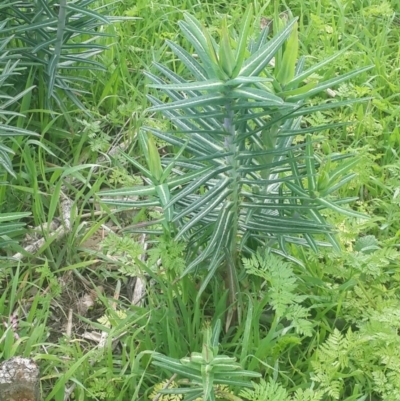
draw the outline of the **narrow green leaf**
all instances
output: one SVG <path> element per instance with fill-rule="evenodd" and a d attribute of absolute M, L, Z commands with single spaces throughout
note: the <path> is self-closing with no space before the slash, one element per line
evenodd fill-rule
<path fill-rule="evenodd" d="M 333 210 L 341 214 L 343 214 L 349 217 L 359 218 L 363 219 L 367 219 L 371 218 L 367 215 L 351 210 L 342 208 L 333 202 L 329 201 L 327 199 L 319 198 L 318 198 L 314 200 L 319 203 L 321 205 L 325 207 Z"/>
<path fill-rule="evenodd" d="M 312 143 L 311 136 L 309 133 L 306 137 L 306 147 L 305 162 L 307 174 L 308 184 L 308 188 L 311 193 L 313 193 L 317 190 L 316 177 L 315 163 L 314 154 Z"/>
<path fill-rule="evenodd" d="M 24 97 L 27 93 L 31 92 L 35 87 L 36 86 L 32 86 L 20 92 L 13 97 L 10 98 L 10 100 L 1 104 L 1 113 L 4 114 L 3 108 L 4 109 L 16 102 L 20 99 Z M 19 128 L 14 128 L 17 129 Z M 1 128 L 1 124 L 0 126 Z"/>
<path fill-rule="evenodd" d="M 248 77 L 242 76 L 240 76 L 233 79 L 231 79 L 225 82 L 225 87 L 238 86 L 244 84 L 251 84 L 262 83 L 271 82 L 272 80 L 271 78 L 263 77 L 252 76 Z"/>
<path fill-rule="evenodd" d="M 29 216 L 32 214 L 29 212 L 15 212 L 13 213 L 0 213 L 0 222 L 2 223 L 8 221 L 18 220 Z"/>
<path fill-rule="evenodd" d="M 249 349 L 251 349 L 250 337 L 253 324 L 254 314 L 253 316 L 254 307 L 252 297 L 250 294 L 246 293 L 248 299 L 247 308 L 246 319 L 244 323 L 244 330 L 242 338 L 241 350 L 240 355 L 240 363 L 243 364 L 247 358 L 249 353 Z"/>
<path fill-rule="evenodd" d="M 47 36 L 41 28 L 50 29 L 54 28 L 53 29 L 57 26 L 58 20 L 58 18 L 54 17 L 53 18 L 49 18 L 45 20 L 41 20 L 37 22 L 32 22 L 28 24 L 22 24 L 18 26 L 13 26 L 9 28 L 6 28 L 2 29 L 1 33 L 4 34 L 10 32 L 14 34 L 25 32 L 36 31 L 40 32 L 44 34 L 44 37 L 48 37 Z"/>
<path fill-rule="evenodd" d="M 190 263 L 181 276 L 182 277 L 192 271 L 196 266 L 203 261 L 212 254 L 214 254 L 214 257 L 208 268 L 209 271 L 214 270 L 219 266 L 219 257 L 225 257 L 218 252 L 220 251 L 216 252 L 216 246 L 221 245 L 221 242 L 223 242 L 223 246 L 226 246 L 227 236 L 225 236 L 225 240 L 222 240 L 224 233 L 226 233 L 228 228 L 232 221 L 233 214 L 231 210 L 232 206 L 232 203 L 228 202 L 223 206 L 227 206 L 221 209 L 213 227 L 213 232 L 209 240 L 207 245 L 202 253 L 194 260 Z"/>
<path fill-rule="evenodd" d="M 263 29 L 257 39 L 257 41 L 251 40 L 249 45 L 248 48 L 251 54 L 254 54 L 262 48 L 268 41 L 268 31 L 267 29 Z"/>
<path fill-rule="evenodd" d="M 214 350 L 216 354 L 218 350 L 220 336 L 222 327 L 221 320 L 222 319 L 217 319 L 213 326 L 213 327 L 210 339 L 210 345 Z M 223 358 L 226 356 L 215 356 L 215 358 Z"/>
<path fill-rule="evenodd" d="M 332 230 L 325 232 L 325 235 L 333 246 L 336 251 L 340 251 L 341 249 L 339 242 L 337 240 L 332 232 Z M 312 210 L 309 211 L 310 215 L 312 215 L 316 221 L 320 223 L 321 224 L 325 224 L 325 220 L 317 210 L 312 209 Z"/>
<path fill-rule="evenodd" d="M 235 88 L 232 92 L 232 96 L 236 96 L 239 98 L 250 99 L 258 101 L 270 102 L 272 106 L 273 105 L 283 105 L 284 101 L 279 97 L 267 91 L 253 88 Z M 256 103 L 253 107 L 257 107 Z M 240 103 L 238 106 L 242 106 Z"/>
<path fill-rule="evenodd" d="M 215 376 L 216 379 L 224 379 L 224 376 L 226 376 L 230 378 L 239 377 L 260 377 L 260 374 L 256 372 L 246 370 L 240 369 L 242 370 L 232 371 L 228 373 L 226 372 L 220 372 L 217 374 Z"/>
<path fill-rule="evenodd" d="M 169 361 L 168 363 L 166 363 L 156 361 L 152 361 L 152 365 L 156 366 L 172 371 L 177 374 L 180 374 L 190 379 L 200 381 L 201 379 L 200 375 L 195 370 L 185 367 L 181 364 L 177 365 L 178 364 L 170 365 Z"/>
<path fill-rule="evenodd" d="M 170 162 L 166 168 L 165 168 L 160 180 L 161 183 L 164 183 L 167 179 L 171 173 L 173 168 L 180 159 L 182 154 L 186 148 L 189 141 L 188 139 L 185 144 L 179 149 L 171 163 Z"/>
<path fill-rule="evenodd" d="M 174 217 L 173 221 L 179 220 L 188 215 L 194 211 L 198 210 L 212 200 L 212 199 L 223 191 L 224 191 L 231 182 L 231 178 L 225 178 L 219 182 L 213 188 L 209 190 L 203 195 L 196 200 L 192 202 L 192 204 L 186 208 L 182 210 L 179 214 Z"/>
<path fill-rule="evenodd" d="M 182 32 L 187 39 L 194 47 L 200 59 L 203 61 L 205 70 L 206 70 L 208 78 L 216 77 L 218 67 L 217 62 L 218 62 L 216 54 L 214 48 L 209 49 L 209 43 L 211 40 L 207 32 L 203 29 L 198 21 L 193 17 L 186 12 L 184 15 L 186 21 L 179 21 L 178 23 L 180 27 Z"/>
<path fill-rule="evenodd" d="M 166 207 L 170 200 L 170 194 L 168 186 L 168 184 L 162 184 L 155 187 L 157 195 L 160 200 L 160 204 L 163 209 L 163 211 L 165 218 L 168 223 L 172 221 L 173 217 L 173 208 L 171 207 Z"/>
<path fill-rule="evenodd" d="M 231 189 L 225 189 L 213 200 L 205 207 L 198 212 L 192 219 L 181 228 L 177 236 L 176 235 L 176 240 L 182 237 L 187 231 L 193 227 L 206 216 L 210 213 L 217 207 L 219 206 L 222 201 L 228 197 L 231 192 Z"/>
<path fill-rule="evenodd" d="M 222 20 L 221 33 L 221 43 L 219 49 L 219 65 L 222 70 L 226 73 L 228 77 L 232 78 L 232 73 L 235 66 L 234 63 L 235 63 L 234 56 L 230 43 L 230 35 L 228 29 L 226 17 Z"/>
<path fill-rule="evenodd" d="M 292 88 L 297 88 L 298 84 L 305 80 L 307 78 L 314 73 L 321 70 L 324 66 L 331 64 L 334 60 L 342 55 L 346 52 L 353 46 L 354 46 L 354 42 L 352 44 L 346 47 L 345 48 L 320 62 L 311 66 L 310 68 L 305 71 L 302 72 L 295 76 L 293 80 L 289 82 L 286 86 L 287 89 Z"/>
<path fill-rule="evenodd" d="M 236 77 L 241 69 L 246 56 L 247 50 L 247 45 L 250 28 L 251 24 L 253 20 L 253 8 L 252 4 L 249 4 L 246 11 L 241 23 L 239 38 L 235 58 L 235 66 L 232 73 L 232 77 Z"/>
<path fill-rule="evenodd" d="M 374 66 L 363 67 L 358 69 L 342 75 L 321 83 L 317 85 L 309 91 L 305 93 L 294 96 L 290 96 L 288 100 L 295 102 L 299 101 L 319 93 L 324 90 L 338 85 L 339 84 L 354 77 L 355 76 L 374 68 Z"/>
<path fill-rule="evenodd" d="M 297 220 L 292 218 L 287 217 L 256 215 L 252 221 L 243 224 L 244 227 L 250 230 L 258 231 L 273 234 L 302 234 L 306 233 L 315 234 L 319 233 L 324 234 L 331 228 L 327 225 L 323 225 L 307 220 L 301 219 Z"/>
<path fill-rule="evenodd" d="M 158 207 L 162 205 L 160 205 L 160 201 L 157 197 L 157 199 L 153 198 L 148 200 L 139 200 L 137 201 L 133 200 L 129 200 L 129 198 L 119 199 L 115 199 L 111 198 L 109 199 L 105 198 L 101 198 L 100 200 L 103 204 L 117 206 L 115 207 L 128 208 L 139 208 Z"/>
<path fill-rule="evenodd" d="M 276 76 L 276 78 L 281 85 L 284 86 L 294 78 L 295 73 L 295 69 L 298 57 L 298 26 L 297 22 L 293 25 L 293 29 L 286 44 L 279 70 Z"/>
<path fill-rule="evenodd" d="M 47 72 L 49 77 L 47 98 L 48 97 L 49 100 L 52 96 L 54 89 L 55 79 L 56 81 L 57 68 L 60 58 L 62 50 L 63 40 L 64 34 L 67 18 L 67 14 L 66 10 L 67 2 L 66 0 L 60 0 L 58 19 L 56 40 L 55 43 L 54 52 L 48 64 L 47 68 Z"/>
<path fill-rule="evenodd" d="M 285 41 L 289 36 L 292 30 L 293 26 L 297 21 L 294 19 L 277 35 L 270 41 L 265 45 L 250 56 L 246 61 L 240 71 L 239 76 L 251 76 L 258 75 L 266 66 L 272 59 L 277 51 L 279 50 Z"/>
<path fill-rule="evenodd" d="M 149 108 L 146 110 L 152 112 L 169 110 L 184 109 L 206 105 L 215 105 L 223 103 L 223 98 L 221 95 L 211 94 L 203 95 L 194 98 L 190 98 L 165 104 L 163 103 Z"/>
<path fill-rule="evenodd" d="M 204 29 L 200 22 L 193 16 L 189 13 L 188 12 L 184 12 L 184 18 L 188 27 L 190 28 L 190 31 L 195 38 L 197 39 L 196 42 L 198 42 L 205 52 L 207 49 L 208 44 L 207 39 L 207 34 Z"/>
<path fill-rule="evenodd" d="M 279 136 L 288 136 L 299 135 L 303 136 L 306 134 L 311 133 L 311 134 L 323 131 L 333 130 L 334 129 L 347 127 L 354 124 L 355 123 L 349 122 L 342 122 L 344 123 L 339 123 L 329 124 L 317 126 L 311 126 L 306 128 L 296 129 L 283 129 L 279 132 Z"/>
<path fill-rule="evenodd" d="M 199 91 L 203 90 L 212 91 L 219 91 L 223 89 L 225 85 L 223 81 L 213 79 L 208 80 L 197 82 L 193 82 L 177 84 L 152 84 L 148 85 L 148 87 L 161 89 L 166 90 L 177 90 L 182 91 L 195 90 Z"/>
<path fill-rule="evenodd" d="M 151 172 L 140 164 L 140 163 L 130 156 L 124 152 L 119 153 L 136 168 L 145 176 L 148 178 L 151 178 L 152 176 Z"/>
<path fill-rule="evenodd" d="M 278 95 L 285 99 L 291 96 L 301 95 L 307 93 L 313 89 L 317 86 L 317 83 L 315 82 L 311 82 L 309 83 L 304 85 L 298 88 L 292 90 L 279 92 Z"/>
<path fill-rule="evenodd" d="M 246 381 L 238 379 L 228 377 L 224 378 L 216 377 L 214 379 L 214 383 L 217 384 L 224 384 L 230 386 L 236 386 L 240 388 L 246 387 L 250 388 L 254 387 L 253 386 L 249 380 Z M 257 378 L 261 377 L 261 374 L 253 372 L 246 373 L 244 376 L 250 377 Z"/>
<path fill-rule="evenodd" d="M 12 236 L 20 234 L 22 230 L 22 233 L 26 225 L 25 223 L 21 223 L 17 222 L 17 223 L 5 223 L 0 224 L 0 236 Z M 1 237 L 0 244 L 3 245 L 7 240 L 3 238 L 2 239 Z M 12 239 L 9 243 L 13 243 Z"/>
<path fill-rule="evenodd" d="M 325 197 L 335 192 L 346 184 L 354 179 L 358 175 L 355 173 L 351 173 L 342 178 L 339 182 L 334 185 L 330 185 L 329 182 L 327 188 L 323 190 L 319 190 L 321 197 Z M 355 200 L 359 199 L 358 198 L 357 196 Z M 340 199 L 341 203 L 342 199 Z M 335 202 L 338 203 L 338 202 L 339 201 Z"/>
<path fill-rule="evenodd" d="M 176 177 L 173 178 L 168 181 L 169 188 L 171 188 L 186 184 L 186 183 L 197 179 L 203 176 L 204 173 L 209 171 L 213 169 L 211 168 L 203 168 L 205 169 L 200 169 L 195 171 L 191 173 L 188 173 L 182 176 Z"/>
<path fill-rule="evenodd" d="M 206 80 L 207 78 L 206 73 L 203 67 L 198 63 L 196 59 L 189 54 L 185 49 L 169 40 L 166 41 L 167 44 L 175 54 L 189 70 L 198 80 Z"/>
<path fill-rule="evenodd" d="M 309 115 L 318 112 L 320 112 L 336 108 L 350 106 L 354 105 L 354 104 L 363 102 L 373 99 L 369 97 L 370 98 L 352 99 L 341 101 L 331 101 L 314 106 L 308 107 L 298 107 L 298 109 L 290 113 L 293 118 L 298 116 Z"/>
<path fill-rule="evenodd" d="M 161 159 L 158 150 L 152 137 L 150 133 L 147 133 L 146 139 L 147 141 L 148 157 L 148 161 L 147 161 L 149 168 L 150 171 L 154 179 L 159 183 L 163 173 L 162 165 L 161 164 Z"/>
<path fill-rule="evenodd" d="M 360 163 L 360 159 L 356 157 L 352 157 L 351 159 L 345 162 L 340 163 L 340 165 L 336 168 L 330 171 L 329 172 L 329 182 L 331 183 L 335 182 L 338 178 L 342 176 L 346 173 L 351 169 Z"/>
<path fill-rule="evenodd" d="M 149 153 L 147 137 L 146 133 L 141 130 L 139 130 L 138 135 L 138 139 L 140 147 L 141 150 L 146 161 L 147 165 L 149 165 Z"/>
<path fill-rule="evenodd" d="M 289 181 L 285 182 L 285 185 L 295 194 L 304 199 L 309 199 L 310 197 L 308 193 L 301 187 L 300 188 L 301 182 L 300 180 L 301 176 L 298 172 L 297 174 L 294 174 L 294 177 L 298 177 L 297 178 L 300 182 L 299 181 L 299 185 L 294 184 L 294 183 Z"/>
<path fill-rule="evenodd" d="M 155 187 L 154 185 L 150 185 L 148 186 L 138 186 L 129 188 L 123 188 L 99 192 L 98 195 L 101 197 L 108 197 L 110 196 L 119 197 L 145 196 L 154 195 L 156 192 Z"/>
<path fill-rule="evenodd" d="M 249 209 L 272 210 L 280 210 L 287 211 L 289 207 L 291 211 L 296 211 L 299 213 L 318 207 L 315 205 L 289 204 L 287 203 L 279 204 L 275 203 L 269 204 L 249 202 L 243 202 L 242 204 L 243 208 Z M 298 200 L 298 198 L 293 198 L 294 200 Z"/>
<path fill-rule="evenodd" d="M 168 207 L 174 204 L 185 197 L 191 194 L 194 194 L 196 190 L 220 174 L 228 170 L 230 168 L 228 166 L 216 168 L 210 167 L 204 171 L 204 175 L 191 183 L 186 187 L 181 189 L 177 194 L 171 198 L 170 203 L 165 206 Z"/>
<path fill-rule="evenodd" d="M 50 227 L 50 224 L 53 219 L 58 207 L 59 207 L 60 201 L 60 195 L 61 189 L 63 182 L 63 180 L 59 180 L 57 184 L 54 186 L 53 193 L 50 199 L 50 201 L 47 218 L 49 227 Z"/>
<path fill-rule="evenodd" d="M 89 9 L 86 5 L 86 7 L 80 7 L 74 3 L 69 2 L 65 5 L 68 10 L 76 11 L 77 13 L 85 15 L 94 19 L 97 20 L 101 21 L 103 24 L 108 25 L 110 22 L 107 17 Z"/>
<path fill-rule="evenodd" d="M 68 368 L 63 374 L 60 374 L 60 376 L 45 399 L 47 401 L 54 400 L 60 390 L 65 388 L 66 384 L 70 379 L 72 377 L 74 377 L 75 373 L 84 366 L 86 360 L 92 358 L 96 360 L 96 355 L 97 350 L 95 349 L 90 350 L 81 357 L 76 359 Z"/>
<path fill-rule="evenodd" d="M 16 176 L 13 170 L 12 163 L 10 156 L 7 154 L 13 152 L 5 152 L 2 150 L 0 150 L 0 166 L 6 170 L 11 176 L 16 177 Z"/>

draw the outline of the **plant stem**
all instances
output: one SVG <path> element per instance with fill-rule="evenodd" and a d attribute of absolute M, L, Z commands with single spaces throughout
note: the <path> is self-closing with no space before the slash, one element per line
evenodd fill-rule
<path fill-rule="evenodd" d="M 231 187 L 232 191 L 230 196 L 228 202 L 232 204 L 233 217 L 231 230 L 227 245 L 226 272 L 226 283 L 228 290 L 228 307 L 229 309 L 226 324 L 227 329 L 231 322 L 237 320 L 240 315 L 236 306 L 238 294 L 237 265 L 237 238 L 239 217 L 240 187 L 240 178 L 238 170 L 239 162 L 237 157 L 240 150 L 235 140 L 236 136 L 236 127 L 234 121 L 234 113 L 232 109 L 233 101 L 229 101 L 225 106 L 226 114 L 224 121 L 224 127 L 227 133 L 225 140 L 225 146 L 228 153 L 227 162 L 230 167 L 229 173 L 231 177 Z"/>

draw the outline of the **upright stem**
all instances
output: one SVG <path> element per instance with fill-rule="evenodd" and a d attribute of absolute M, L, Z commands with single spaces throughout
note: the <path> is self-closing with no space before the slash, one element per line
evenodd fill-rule
<path fill-rule="evenodd" d="M 226 273 L 226 282 L 229 293 L 228 298 L 228 302 L 229 310 L 226 324 L 228 327 L 237 314 L 235 306 L 237 299 L 238 292 L 237 267 L 237 237 L 239 220 L 240 180 L 238 155 L 239 147 L 235 141 L 236 135 L 236 129 L 234 121 L 234 113 L 232 109 L 233 101 L 231 100 L 225 106 L 226 116 L 224 120 L 224 127 L 227 134 L 225 137 L 225 147 L 227 152 L 231 154 L 227 156 L 227 164 L 231 167 L 228 173 L 232 181 L 231 186 L 232 192 L 228 200 L 230 204 L 233 204 L 232 209 L 233 213 L 232 224 L 227 244 Z"/>

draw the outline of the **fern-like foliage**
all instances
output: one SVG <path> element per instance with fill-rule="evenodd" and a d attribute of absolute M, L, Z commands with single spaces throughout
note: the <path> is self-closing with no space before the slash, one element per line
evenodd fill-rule
<path fill-rule="evenodd" d="M 167 275 L 171 278 L 175 278 L 181 274 L 186 266 L 186 263 L 184 257 L 185 244 L 182 242 L 178 242 L 167 236 L 161 236 L 156 246 L 152 248 L 148 251 L 148 263 L 150 267 L 154 266 L 159 259 L 161 261 L 162 267 Z"/>
<path fill-rule="evenodd" d="M 277 319 L 285 318 L 289 320 L 297 333 L 309 336 L 312 334 L 312 324 L 306 319 L 309 315 L 308 309 L 300 305 L 307 297 L 296 292 L 298 279 L 291 268 L 290 264 L 272 253 L 266 251 L 264 254 L 259 252 L 248 259 L 244 258 L 242 262 L 247 273 L 261 277 L 268 285 L 267 291 L 269 298 L 269 303 L 275 312 Z"/>
<path fill-rule="evenodd" d="M 333 333 L 330 335 L 325 343 L 321 345 L 317 353 L 317 359 L 312 364 L 314 371 L 313 380 L 319 383 L 321 389 L 334 399 L 339 399 L 343 392 L 345 383 L 343 379 L 357 374 L 361 374 L 361 371 L 356 369 L 351 358 L 351 351 L 358 346 L 361 339 L 358 334 L 354 334 L 350 329 L 345 336 L 336 328 Z"/>
<path fill-rule="evenodd" d="M 264 401 L 268 400 L 279 401 L 321 401 L 324 393 L 320 390 L 315 391 L 311 389 L 299 389 L 292 394 L 289 394 L 287 390 L 283 386 L 271 379 L 267 382 L 262 379 L 259 384 L 253 382 L 253 389 L 242 389 L 239 395 L 245 399 L 251 401 Z"/>
<path fill-rule="evenodd" d="M 119 271 L 125 275 L 130 276 L 137 276 L 142 274 L 141 270 L 137 263 L 138 258 L 144 253 L 144 250 L 140 243 L 136 242 L 133 238 L 126 236 L 121 237 L 111 232 L 107 236 L 101 243 L 101 245 L 103 252 L 107 253 L 108 258 L 112 260 L 115 264 L 120 265 Z"/>
<path fill-rule="evenodd" d="M 319 348 L 312 363 L 314 374 L 311 379 L 319 385 L 319 389 L 325 392 L 334 400 L 342 400 L 351 393 L 357 384 L 368 395 L 372 397 L 380 396 L 383 401 L 395 401 L 400 399 L 400 337 L 398 333 L 400 326 L 399 314 L 398 310 L 385 310 L 381 313 L 377 313 L 365 322 L 360 323 L 360 329 L 356 333 L 349 329 L 345 335 L 336 329 Z"/>

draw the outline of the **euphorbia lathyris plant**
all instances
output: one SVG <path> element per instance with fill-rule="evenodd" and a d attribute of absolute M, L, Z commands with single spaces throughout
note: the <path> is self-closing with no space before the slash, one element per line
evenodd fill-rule
<path fill-rule="evenodd" d="M 331 228 L 321 214 L 321 209 L 328 208 L 354 216 L 358 214 L 341 206 L 346 200 L 334 198 L 333 193 L 355 176 L 349 172 L 356 159 L 342 161 L 343 156 L 330 156 L 331 170 L 317 173 L 319 163 L 313 152 L 312 134 L 331 129 L 336 125 L 312 127 L 300 124 L 302 116 L 354 103 L 354 100 L 338 102 L 327 101 L 311 106 L 306 102 L 309 98 L 370 68 L 368 67 L 322 82 L 306 81 L 310 76 L 328 64 L 347 49 L 305 70 L 305 58 L 298 58 L 298 43 L 297 22 L 294 18 L 269 41 L 264 29 L 256 40 L 251 40 L 253 16 L 252 7 L 248 7 L 236 42 L 229 32 L 226 21 L 222 24 L 219 44 L 193 16 L 186 14 L 179 24 L 183 35 L 191 45 L 190 51 L 171 41 L 167 41 L 168 46 L 187 70 L 186 79 L 158 62 L 154 66 L 160 75 L 146 74 L 152 82 L 151 86 L 169 97 L 170 102 L 161 101 L 157 96 L 148 96 L 153 105 L 148 111 L 160 112 L 173 123 L 174 129 L 167 132 L 147 127 L 141 137 L 153 135 L 179 149 L 185 148 L 183 152 L 173 159 L 165 157 L 159 161 L 168 174 L 156 176 L 146 169 L 151 185 L 138 188 L 127 188 L 102 193 L 108 203 L 114 203 L 110 196 L 127 195 L 145 195 L 147 200 L 162 207 L 165 213 L 165 221 L 175 227 L 176 238 L 188 240 L 188 264 L 183 276 L 202 266 L 207 272 L 200 289 L 201 293 L 219 268 L 223 268 L 233 304 L 238 291 L 236 275 L 240 252 L 253 253 L 257 247 L 269 247 L 276 252 L 287 253 L 287 243 L 303 244 L 316 250 L 323 235 L 337 247 Z M 129 205 L 143 205 L 142 199 Z M 303 141 L 292 141 L 299 136 L 305 137 Z"/>

